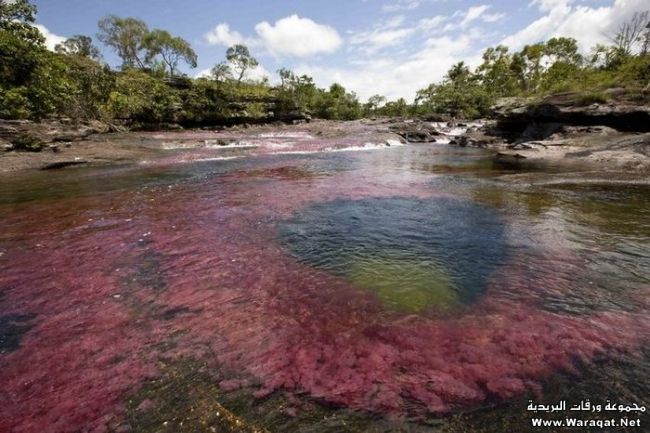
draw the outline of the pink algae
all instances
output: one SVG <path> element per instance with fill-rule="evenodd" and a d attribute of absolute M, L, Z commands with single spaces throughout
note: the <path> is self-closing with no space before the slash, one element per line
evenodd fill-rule
<path fill-rule="evenodd" d="M 571 266 L 571 255 L 558 250 L 549 255 L 567 254 L 560 259 L 540 260 L 535 285 L 515 261 L 500 268 L 481 300 L 453 314 L 431 313 L 415 316 L 385 310 L 376 298 L 327 273 L 300 264 L 276 243 L 276 223 L 312 203 L 343 197 L 350 198 L 393 196 L 396 183 L 418 197 L 434 197 L 420 176 L 388 173 L 380 183 L 371 171 L 313 179 L 269 167 L 271 177 L 280 176 L 282 184 L 265 181 L 264 172 L 238 172 L 199 184 L 77 199 L 63 199 L 55 203 L 25 205 L 24 211 L 2 221 L 8 229 L 2 241 L 14 246 L 1 259 L 2 314 L 25 313 L 37 315 L 19 350 L 0 356 L 0 432 L 106 432 L 124 416 L 123 399 L 147 379 L 157 375 L 160 358 L 200 357 L 211 361 L 232 376 L 221 383 L 226 390 L 248 385 L 247 376 L 260 384 L 256 394 L 259 399 L 279 389 L 307 394 L 329 404 L 397 416 L 420 416 L 445 413 L 493 399 L 508 399 L 528 391 L 540 392 L 540 381 L 559 371 L 576 372 L 579 364 L 633 350 L 648 339 L 648 315 L 615 311 L 573 316 L 545 311 L 539 307 L 540 292 L 569 290 L 556 275 L 556 266 Z M 503 286 L 516 296 L 501 296 Z"/>

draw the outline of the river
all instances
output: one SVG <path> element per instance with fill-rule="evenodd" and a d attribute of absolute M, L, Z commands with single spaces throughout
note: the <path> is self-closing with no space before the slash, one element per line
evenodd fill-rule
<path fill-rule="evenodd" d="M 352 137 L 336 146 L 309 148 L 310 135 L 269 135 L 256 137 L 269 151 L 252 153 L 233 148 L 227 156 L 188 149 L 172 150 L 168 158 L 133 165 L 13 174 L 0 182 L 0 431 L 22 432 L 229 431 L 314 431 L 531 431 L 528 402 L 591 401 L 647 404 L 650 393 L 650 297 L 650 185 L 586 181 L 589 175 L 562 176 L 562 167 L 529 168 L 523 177 L 494 164 L 489 151 L 432 144 L 369 146 Z"/>

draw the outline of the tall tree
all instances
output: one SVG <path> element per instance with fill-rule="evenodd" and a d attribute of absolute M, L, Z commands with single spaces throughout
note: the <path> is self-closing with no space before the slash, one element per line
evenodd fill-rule
<path fill-rule="evenodd" d="M 86 57 L 95 60 L 101 60 L 101 54 L 99 48 L 94 45 L 91 37 L 83 35 L 76 35 L 70 38 L 69 38 L 62 43 L 55 46 L 55 51 L 62 54 L 70 55 L 74 55 L 82 57 Z"/>
<path fill-rule="evenodd" d="M 544 42 L 531 45 L 526 45 L 521 51 L 514 54 L 512 68 L 525 91 L 533 92 L 538 88 L 544 68 L 542 62 L 546 53 L 546 48 Z"/>
<path fill-rule="evenodd" d="M 0 0 L 0 31 L 5 31 L 20 39 L 36 45 L 42 45 L 45 40 L 43 36 L 37 28 L 33 26 L 37 10 L 36 6 L 31 4 L 28 0 Z"/>
<path fill-rule="evenodd" d="M 228 49 L 226 54 L 226 58 L 234 68 L 237 75 L 237 80 L 240 84 L 246 72 L 251 69 L 255 69 L 259 64 L 257 60 L 251 54 L 248 48 L 244 45 L 240 44 L 236 44 Z"/>
<path fill-rule="evenodd" d="M 483 55 L 483 63 L 478 67 L 477 71 L 483 85 L 486 89 L 497 97 L 509 95 L 515 91 L 517 86 L 517 81 L 514 73 L 512 69 L 513 59 L 506 46 L 499 45 L 494 48 L 488 48 Z"/>
<path fill-rule="evenodd" d="M 156 29 L 147 34 L 144 38 L 143 42 L 143 46 L 147 51 L 145 59 L 145 63 L 150 63 L 159 55 L 165 67 L 168 71 L 170 76 L 174 76 L 177 71 L 178 64 L 181 60 L 188 64 L 191 68 L 197 67 L 197 55 L 187 41 L 179 37 L 172 36 L 168 31 Z"/>
<path fill-rule="evenodd" d="M 98 38 L 101 42 L 114 49 L 123 62 L 122 68 L 135 67 L 145 68 L 146 54 L 145 39 L 149 32 L 147 25 L 141 20 L 134 18 L 121 18 L 114 15 L 109 15 L 100 20 L 98 24 L 99 27 Z"/>
<path fill-rule="evenodd" d="M 368 112 L 373 113 L 371 114 L 376 114 L 379 107 L 386 103 L 387 99 L 384 96 L 377 94 L 368 98 L 368 102 L 364 105 Z"/>
<path fill-rule="evenodd" d="M 610 38 L 614 44 L 620 51 L 624 55 L 628 56 L 634 53 L 637 47 L 644 49 L 644 32 L 650 25 L 650 9 L 642 12 L 635 12 L 631 19 L 625 22 L 620 25 L 616 34 Z"/>
<path fill-rule="evenodd" d="M 228 63 L 224 62 L 220 62 L 214 66 L 211 70 L 210 75 L 213 80 L 219 83 L 224 82 L 232 78 L 232 72 L 230 67 Z"/>
<path fill-rule="evenodd" d="M 288 69 L 283 67 L 277 71 L 281 81 L 281 88 L 283 89 L 287 88 L 290 84 L 291 82 L 295 80 L 295 75 L 292 71 Z"/>

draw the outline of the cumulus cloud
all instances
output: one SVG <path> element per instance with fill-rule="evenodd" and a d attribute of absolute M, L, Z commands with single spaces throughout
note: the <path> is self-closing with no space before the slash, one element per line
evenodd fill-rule
<path fill-rule="evenodd" d="M 349 90 L 357 92 L 362 100 L 379 93 L 391 99 L 402 97 L 412 101 L 417 90 L 441 79 L 453 64 L 462 60 L 474 67 L 480 63 L 482 51 L 501 42 L 516 51 L 526 44 L 538 42 L 556 36 L 575 37 L 584 52 L 597 43 L 609 43 L 608 36 L 613 34 L 621 23 L 630 19 L 634 12 L 648 9 L 647 0 L 610 0 L 609 5 L 596 6 L 574 0 L 532 0 L 528 6 L 536 10 L 538 17 L 523 28 L 515 30 L 506 36 L 489 33 L 496 27 L 490 24 L 503 19 L 505 15 L 486 4 L 479 3 L 449 15 L 438 15 L 410 21 L 400 14 L 382 20 L 371 27 L 347 32 L 348 56 L 346 62 L 335 66 L 304 58 L 312 53 L 335 51 L 343 42 L 335 29 L 330 28 L 333 42 L 323 44 L 324 37 L 316 37 L 315 49 L 302 43 L 319 32 L 321 25 L 295 15 L 279 20 L 275 24 L 261 23 L 255 28 L 256 37 L 250 38 L 273 54 L 302 57 L 302 63 L 290 65 L 296 72 L 313 76 L 318 85 L 324 87 L 338 81 Z M 394 6 L 393 11 L 414 9 L 425 1 L 394 0 L 388 6 Z M 215 40 L 221 41 L 239 34 L 226 27 Z"/>
<path fill-rule="evenodd" d="M 368 30 L 349 32 L 348 40 L 355 57 L 348 59 L 348 64 L 338 68 L 312 64 L 300 64 L 297 72 L 312 75 L 320 86 L 326 86 L 334 82 L 338 82 L 357 93 L 362 100 L 378 93 L 392 99 L 403 97 L 412 102 L 418 90 L 442 78 L 453 64 L 463 60 L 474 67 L 480 63 L 485 40 L 494 37 L 479 25 L 482 23 L 493 22 L 503 18 L 503 14 L 491 13 L 491 7 L 487 5 L 477 5 L 464 10 L 460 10 L 451 15 L 438 15 L 420 19 L 407 25 L 402 16 L 393 17 L 378 23 Z"/>
<path fill-rule="evenodd" d="M 220 23 L 212 30 L 204 35 L 204 39 L 211 45 L 231 46 L 235 44 L 244 44 L 256 47 L 262 47 L 274 55 L 281 56 L 305 57 L 318 54 L 335 52 L 344 42 L 336 30 L 329 26 L 317 23 L 308 18 L 304 18 L 294 14 L 279 20 L 272 24 L 266 21 L 258 23 L 255 27 L 256 37 L 245 38 L 241 33 L 231 30 L 227 23 Z"/>
<path fill-rule="evenodd" d="M 297 67 L 297 72 L 313 76 L 317 83 L 322 86 L 326 86 L 334 82 L 339 82 L 348 89 L 355 91 L 363 101 L 374 94 L 382 94 L 391 99 L 402 97 L 412 101 L 418 89 L 425 87 L 429 84 L 442 78 L 452 64 L 462 60 L 475 64 L 480 58 L 480 53 L 472 51 L 472 42 L 475 36 L 467 34 L 456 38 L 452 38 L 448 36 L 429 38 L 417 52 L 403 59 L 398 59 L 391 57 L 386 57 L 360 62 L 349 68 L 335 68 L 304 64 Z"/>
<path fill-rule="evenodd" d="M 615 33 L 620 24 L 630 19 L 634 12 L 648 10 L 647 0 L 615 0 L 611 6 L 593 7 L 582 5 L 574 5 L 573 0 L 535 0 L 530 4 L 537 7 L 544 15 L 519 31 L 503 39 L 501 43 L 517 49 L 525 45 L 542 41 L 552 37 L 564 36 L 576 38 L 582 51 L 586 52 L 595 45 L 601 43 L 605 44 L 609 43 L 609 36 Z"/>
<path fill-rule="evenodd" d="M 232 31 L 227 23 L 220 23 L 212 30 L 204 35 L 205 40 L 212 45 L 216 45 L 231 46 L 237 44 L 245 43 L 244 37 L 239 33 L 235 31 Z"/>
<path fill-rule="evenodd" d="M 36 24 L 35 27 L 42 33 L 45 38 L 45 45 L 49 50 L 54 51 L 55 46 L 65 41 L 68 38 L 52 33 L 48 28 L 41 24 Z"/>
<path fill-rule="evenodd" d="M 255 26 L 255 30 L 261 40 L 272 54 L 304 57 L 316 54 L 335 52 L 342 44 L 342 39 L 334 28 L 323 24 L 319 24 L 308 18 L 302 18 L 295 14 L 276 21 L 274 25 L 264 21 Z"/>

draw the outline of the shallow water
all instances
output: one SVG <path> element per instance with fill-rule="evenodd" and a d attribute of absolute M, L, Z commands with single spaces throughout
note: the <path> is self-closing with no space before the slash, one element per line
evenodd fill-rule
<path fill-rule="evenodd" d="M 2 179 L 0 197 L 0 432 L 155 431 L 162 426 L 184 432 L 166 412 L 189 411 L 187 403 L 199 397 L 172 398 L 150 383 L 167 375 L 165 365 L 201 365 L 198 373 L 174 375 L 172 390 L 202 389 L 201 403 L 214 396 L 243 420 L 276 431 L 438 431 L 437 419 L 462 414 L 482 408 L 471 422 L 477 425 L 499 412 L 502 418 L 526 411 L 521 402 L 532 396 L 544 402 L 565 396 L 553 383 L 564 378 L 583 386 L 592 401 L 623 397 L 641 405 L 650 393 L 648 365 L 650 266 L 650 187 L 557 183 L 537 186 L 504 181 L 487 152 L 438 144 L 374 147 L 345 153 L 346 142 L 308 147 L 312 136 L 255 137 L 256 145 L 270 139 L 268 151 L 226 159 L 184 149 L 182 155 L 137 166 L 24 174 Z M 353 420 L 373 414 L 356 429 L 344 430 L 331 419 Z M 191 411 L 216 412 L 214 403 L 191 406 Z M 638 372 L 634 379 L 620 379 L 631 371 Z M 494 425 L 492 431 L 511 431 Z M 300 149 L 290 152 L 299 138 Z"/>

